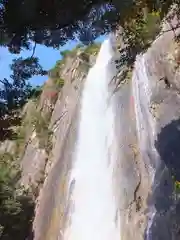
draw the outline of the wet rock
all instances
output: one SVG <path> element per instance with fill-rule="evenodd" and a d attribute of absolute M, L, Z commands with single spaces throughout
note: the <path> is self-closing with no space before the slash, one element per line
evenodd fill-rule
<path fill-rule="evenodd" d="M 144 98 L 141 98 L 140 104 L 142 109 L 141 128 L 137 129 L 137 123 L 136 100 L 133 95 L 132 82 L 127 79 L 126 70 L 125 68 L 114 78 L 110 90 L 115 89 L 112 95 L 112 100 L 114 104 L 116 119 L 116 144 L 117 154 L 115 174 L 115 186 L 119 207 L 117 211 L 117 219 L 121 217 L 121 236 L 123 240 L 127 240 L 131 239 L 138 240 L 160 240 L 164 239 L 171 240 L 178 240 L 180 231 L 180 201 L 174 187 L 175 181 L 180 181 L 179 164 L 179 141 L 180 97 L 179 93 L 180 89 L 179 48 L 174 41 L 174 34 L 170 31 L 165 34 L 160 36 L 152 45 L 145 55 L 145 67 L 148 77 L 150 90 L 147 95 L 148 101 L 147 106 L 144 102 Z M 24 176 L 23 180 L 24 184 L 28 184 L 29 172 L 34 181 L 38 181 L 40 168 L 45 172 L 45 182 L 39 196 L 35 214 L 34 226 L 35 240 L 56 239 L 61 235 L 62 240 L 63 230 L 68 220 L 67 215 L 69 208 L 69 201 L 68 182 L 76 140 L 81 93 L 89 65 L 84 65 L 80 53 L 76 59 L 68 58 L 65 66 L 62 67 L 61 72 L 62 77 L 66 80 L 63 89 L 58 95 L 56 103 L 51 110 L 52 114 L 49 127 L 53 132 L 53 149 L 50 155 L 48 156 L 38 149 L 37 139 L 34 137 L 27 147 L 23 161 Z M 123 43 L 120 37 L 118 48 L 122 47 Z M 150 117 L 152 120 L 154 128 L 152 128 Z M 95 59 L 89 64 L 92 65 Z"/>
<path fill-rule="evenodd" d="M 38 199 L 38 206 L 37 204 L 34 225 L 34 240 L 56 239 L 63 234 L 63 230 L 66 223 L 67 214 L 69 210 L 68 201 L 68 182 L 69 172 L 71 168 L 71 162 L 74 151 L 76 136 L 76 132 L 78 120 L 78 114 L 80 106 L 79 103 L 84 81 L 88 70 L 82 71 L 81 67 L 83 63 L 78 58 L 68 58 L 66 63 L 61 70 L 61 75 L 64 80 L 65 78 L 65 84 L 61 92 L 60 92 L 53 110 L 49 126 L 53 133 L 52 141 L 53 143 L 53 147 L 52 151 L 48 157 L 45 168 L 45 180 L 44 185 L 40 192 Z"/>
<path fill-rule="evenodd" d="M 179 141 L 180 98 L 179 91 L 180 87 L 179 62 L 179 44 L 174 41 L 174 31 L 169 31 L 161 35 L 152 45 L 145 54 L 145 66 L 141 66 L 141 72 L 136 72 L 141 78 L 143 84 L 139 83 L 139 103 L 135 99 L 131 102 L 131 96 L 133 93 L 131 82 L 125 82 L 115 93 L 116 116 L 117 132 L 119 148 L 118 152 L 119 156 L 117 163 L 117 183 L 119 196 L 120 216 L 122 220 L 121 227 L 122 240 L 136 239 L 161 240 L 161 239 L 174 240 L 180 240 L 179 195 L 175 189 L 175 181 L 180 181 L 179 174 Z M 142 117 L 137 120 L 137 104 Z M 144 80 L 150 89 L 143 88 Z M 168 25 L 164 24 L 164 30 L 167 30 Z M 148 77 L 148 84 L 146 81 L 145 77 Z M 173 19 L 173 25 L 177 21 Z M 135 106 L 131 107 L 133 101 Z M 141 73 L 145 70 L 145 75 Z M 138 151 L 134 150 L 134 145 Z M 143 102 L 147 99 L 147 103 Z M 178 34 L 179 30 L 175 32 Z M 131 152 L 134 152 L 134 156 Z"/>
<path fill-rule="evenodd" d="M 145 55 L 146 67 L 149 84 L 151 89 L 150 100 L 150 106 L 149 106 L 151 115 L 154 116 L 154 125 L 155 127 L 153 135 L 148 134 L 148 137 L 152 142 L 155 147 L 156 154 L 153 154 L 153 148 L 149 147 L 148 141 L 144 146 L 144 151 L 148 152 L 152 163 L 154 161 L 153 168 L 155 172 L 154 179 L 148 172 L 147 176 L 151 183 L 148 190 L 149 192 L 147 200 L 146 198 L 148 213 L 154 218 L 146 222 L 146 228 L 144 229 L 145 239 L 153 240 L 168 239 L 172 239 L 174 240 L 179 239 L 179 231 L 180 221 L 178 213 L 179 200 L 177 199 L 175 190 L 174 189 L 174 182 L 171 177 L 174 176 L 178 181 L 179 177 L 179 149 L 178 145 L 179 139 L 178 120 L 180 116 L 179 105 L 179 86 L 180 78 L 178 79 L 179 68 L 177 47 L 172 45 L 176 44 L 174 41 L 172 32 L 168 32 L 156 40 Z M 148 163 L 147 170 L 150 166 Z M 143 157 L 140 161 L 144 161 Z"/>

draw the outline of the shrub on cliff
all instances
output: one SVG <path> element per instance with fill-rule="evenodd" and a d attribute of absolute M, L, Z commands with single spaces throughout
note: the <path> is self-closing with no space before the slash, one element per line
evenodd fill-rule
<path fill-rule="evenodd" d="M 91 44 L 87 46 L 83 47 L 81 53 L 80 52 L 79 57 L 82 58 L 80 59 L 84 61 L 84 63 L 89 63 L 90 57 L 91 56 L 96 56 L 98 54 L 101 44 L 99 43 L 95 43 Z M 90 68 L 87 65 L 88 69 Z"/>
<path fill-rule="evenodd" d="M 59 87 L 59 88 L 63 87 L 64 83 L 64 79 L 61 78 L 61 67 L 64 63 L 65 64 L 67 57 L 77 57 L 77 55 L 80 56 L 80 57 L 83 61 L 88 62 L 91 55 L 97 55 L 101 45 L 100 43 L 93 43 L 86 46 L 82 44 L 78 44 L 74 49 L 70 50 L 61 51 L 60 54 L 61 54 L 63 58 L 62 59 L 57 61 L 54 67 L 50 70 L 49 71 L 49 78 L 50 76 L 53 80 L 54 79 L 55 86 Z M 78 51 L 80 51 L 79 53 L 78 55 Z"/>
<path fill-rule="evenodd" d="M 56 88 L 57 86 L 59 90 L 60 89 L 64 86 L 65 80 L 59 76 L 60 77 L 54 80 L 55 86 Z"/>
<path fill-rule="evenodd" d="M 55 65 L 51 70 L 49 70 L 48 74 L 50 78 L 57 79 L 59 76 L 60 67 L 62 63 L 62 60 L 58 60 Z"/>
<path fill-rule="evenodd" d="M 51 116 L 51 113 L 43 114 L 37 107 L 37 103 L 33 101 L 32 101 L 30 106 L 28 108 L 22 119 L 21 124 L 16 130 L 16 136 L 14 140 L 15 144 L 14 147 L 14 151 L 13 153 L 14 157 L 17 161 L 20 160 L 23 155 L 27 145 L 34 131 L 36 132 L 36 135 L 39 141 L 39 148 L 45 149 L 48 154 L 52 148 L 52 144 L 51 139 L 52 133 L 50 129 L 48 128 Z"/>
<path fill-rule="evenodd" d="M 0 239 L 8 240 L 15 239 L 23 240 L 30 235 L 31 231 L 32 223 L 34 212 L 34 204 L 30 196 L 22 190 L 20 195 L 18 192 L 18 181 L 20 176 L 20 172 L 19 167 L 16 162 L 16 168 L 13 162 L 13 156 L 8 153 L 0 154 Z"/>
<path fill-rule="evenodd" d="M 101 44 L 99 43 L 94 43 L 89 45 L 85 48 L 84 52 L 89 55 L 97 55 L 98 52 L 100 48 Z"/>
<path fill-rule="evenodd" d="M 32 88 L 29 94 L 28 98 L 30 99 L 34 99 L 35 100 L 39 98 L 41 94 L 43 89 L 42 90 L 42 86 L 39 86 Z"/>
<path fill-rule="evenodd" d="M 37 137 L 39 141 L 39 148 L 45 149 L 48 154 L 52 148 L 52 142 L 51 140 L 52 132 L 49 128 L 49 123 L 51 115 L 42 115 L 42 113 L 37 110 L 39 109 L 35 109 L 35 110 L 32 114 L 30 121 L 30 123 L 33 127 L 36 133 Z"/>
<path fill-rule="evenodd" d="M 71 50 L 65 50 L 60 52 L 61 55 L 63 59 L 67 57 L 75 57 L 79 49 L 83 48 L 84 46 L 84 45 L 80 43 L 81 44 L 79 44 L 74 48 Z"/>
<path fill-rule="evenodd" d="M 2 90 L 4 94 L 0 96 L 2 97 L 0 100 L 1 102 L 2 98 L 4 100 L 0 105 L 0 141 L 5 141 L 3 140 L 8 139 L 13 140 L 17 138 L 16 128 L 22 124 L 21 113 L 22 110 L 24 105 L 26 104 L 29 99 L 37 100 L 40 96 L 42 89 L 41 87 L 34 87 L 34 88 L 29 85 L 24 86 L 19 90 L 14 88 L 16 87 L 11 85 L 9 88 L 7 82 L 5 82 L 6 87 Z M 21 90 L 24 93 L 20 94 Z M 0 93 L 2 93 L 1 91 L 0 89 Z"/>

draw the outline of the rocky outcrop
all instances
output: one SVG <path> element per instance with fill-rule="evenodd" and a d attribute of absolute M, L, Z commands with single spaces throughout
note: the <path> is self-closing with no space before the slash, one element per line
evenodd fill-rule
<path fill-rule="evenodd" d="M 45 174 L 45 181 L 42 189 L 41 189 L 36 210 L 36 214 L 34 222 L 34 230 L 35 234 L 34 239 L 40 240 L 41 239 L 56 239 L 59 233 L 59 229 L 65 224 L 65 220 L 66 211 L 68 211 L 67 199 L 68 195 L 66 191 L 67 184 L 70 167 L 75 145 L 77 124 L 78 122 L 79 101 L 84 80 L 87 74 L 87 68 L 84 67 L 84 63 L 78 57 L 72 58 L 71 57 L 66 59 L 66 63 L 60 71 L 63 79 L 65 79 L 65 85 L 59 93 L 56 103 L 53 110 L 49 126 L 53 133 L 52 141 L 53 143 L 53 147 L 48 159 L 44 170 Z"/>
<path fill-rule="evenodd" d="M 180 179 L 179 171 L 180 167 L 179 158 L 179 119 L 180 115 L 179 106 L 180 102 L 179 93 L 179 84 L 180 80 L 179 69 L 179 45 L 174 39 L 174 32 L 167 29 L 167 25 L 164 29 L 165 33 L 158 37 L 146 53 L 138 58 L 135 67 L 132 80 L 127 81 L 119 87 L 114 96 L 115 100 L 117 119 L 117 140 L 119 148 L 119 157 L 117 160 L 117 168 L 116 172 L 117 178 L 117 190 L 119 193 L 119 199 L 121 223 L 121 239 L 125 240 L 134 239 L 150 239 L 154 240 L 167 239 L 180 239 L 179 230 L 180 223 L 179 212 L 179 198 L 178 183 Z M 177 28 L 176 34 L 177 36 L 179 31 Z M 134 80 L 138 84 L 135 86 Z"/>
<path fill-rule="evenodd" d="M 18 182 L 21 186 L 19 192 L 23 192 L 30 195 L 36 203 L 35 215 L 34 219 L 33 230 L 34 234 L 33 239 L 41 240 L 42 239 L 56 239 L 59 234 L 59 229 L 63 228 L 66 222 L 66 214 L 68 210 L 68 199 L 67 186 L 69 173 L 71 169 L 71 163 L 76 142 L 76 133 L 78 122 L 80 106 L 80 98 L 85 78 L 90 67 L 95 62 L 98 45 L 94 49 L 88 48 L 88 53 L 84 47 L 81 50 L 75 49 L 64 58 L 55 70 L 58 78 L 49 78 L 44 85 L 40 96 L 36 98 L 34 97 L 26 103 L 19 116 L 21 125 L 17 125 L 13 130 L 16 138 L 0 142 L 0 154 L 3 159 L 3 154 L 11 157 L 17 166 L 21 168 L 21 178 Z M 91 56 L 92 50 L 95 51 Z"/>
<path fill-rule="evenodd" d="M 158 39 L 156 41 L 147 53 L 146 67 L 148 72 L 148 77 L 151 84 L 151 91 L 152 93 L 150 101 L 150 109 L 154 103 L 155 107 L 152 111 L 154 114 L 155 129 L 154 136 L 154 143 L 157 154 L 156 158 L 152 160 L 155 169 L 154 182 L 152 186 L 151 205 L 154 209 L 152 225 L 150 226 L 149 233 L 150 239 L 179 239 L 179 228 L 180 224 L 179 213 L 179 193 L 176 188 L 176 181 L 180 181 L 179 168 L 179 152 L 178 148 L 179 136 L 179 131 L 178 129 L 180 113 L 179 108 L 180 101 L 179 96 L 179 83 L 180 79 L 178 57 L 178 45 L 174 39 L 174 32 L 171 31 L 166 33 Z M 177 36 L 179 33 L 179 28 L 176 32 Z"/>
<path fill-rule="evenodd" d="M 180 90 L 179 45 L 174 39 L 174 32 L 168 30 L 166 25 L 164 29 L 165 33 L 158 37 L 146 53 L 138 58 L 133 71 L 125 66 L 122 67 L 111 83 L 112 99 L 115 108 L 116 118 L 116 144 L 117 154 L 115 174 L 117 199 L 119 206 L 117 217 L 121 219 L 121 240 L 127 240 L 131 239 L 138 240 L 144 240 L 179 239 L 179 231 L 180 221 L 178 184 L 180 180 L 179 145 L 180 101 L 179 94 Z M 48 128 L 51 132 L 50 136 L 51 148 L 47 150 L 45 146 L 40 144 L 40 140 L 37 131 L 32 126 L 28 131 L 24 153 L 22 157 L 22 168 L 23 172 L 21 182 L 27 189 L 30 185 L 35 192 L 35 197 L 37 201 L 33 228 L 35 240 L 51 240 L 59 239 L 66 224 L 69 207 L 69 188 L 68 181 L 76 144 L 80 105 L 80 99 L 83 86 L 88 70 L 95 60 L 94 56 L 87 59 L 80 53 L 73 57 L 67 57 L 65 62 L 60 69 L 60 74 L 65 83 L 61 91 L 54 85 L 53 80 L 49 79 L 44 88 L 38 104 L 37 108 L 48 121 Z M 23 114 L 31 116 L 29 109 L 33 107 L 33 103 L 28 103 Z M 0 147 L 10 149 L 9 142 Z M 124 46 L 118 42 L 118 49 Z"/>
<path fill-rule="evenodd" d="M 143 81 L 143 73 L 135 77 L 139 82 L 138 89 L 139 103 L 134 90 L 135 86 L 133 82 L 131 71 L 127 68 L 124 75 L 123 67 L 112 82 L 112 100 L 116 109 L 116 140 L 118 155 L 116 160 L 117 166 L 115 173 L 116 177 L 116 188 L 119 205 L 117 216 L 121 218 L 121 239 L 125 240 L 133 239 L 137 240 L 146 239 L 178 239 L 179 235 L 178 227 L 180 224 L 178 216 L 179 196 L 175 189 L 176 184 L 179 180 L 178 149 L 177 145 L 178 141 L 179 101 L 179 65 L 178 60 L 179 56 L 178 45 L 174 40 L 174 32 L 168 31 L 156 40 L 144 56 L 144 66 L 148 80 L 148 88 Z M 80 64 L 84 63 L 78 58 L 75 60 L 70 57 L 61 72 L 63 78 L 66 79 L 66 83 L 59 95 L 53 111 L 50 123 L 50 127 L 53 131 L 53 149 L 49 157 L 45 168 L 46 178 L 43 188 L 41 190 L 36 211 L 36 215 L 34 223 L 35 239 L 39 240 L 44 239 L 58 239 L 59 233 L 65 226 L 69 209 L 68 202 L 69 202 L 67 189 L 68 179 L 71 167 L 71 161 L 74 153 L 81 91 L 86 74 L 87 68 Z M 138 74 L 135 69 L 133 74 Z"/>

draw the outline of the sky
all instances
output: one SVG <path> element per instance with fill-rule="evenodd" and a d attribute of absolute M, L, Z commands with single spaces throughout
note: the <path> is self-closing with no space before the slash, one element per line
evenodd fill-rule
<path fill-rule="evenodd" d="M 59 50 L 44 46 L 40 45 L 37 45 L 36 48 L 35 55 L 33 56 L 37 56 L 39 59 L 40 63 L 45 70 L 49 70 L 50 69 L 55 65 L 56 61 L 61 59 L 60 51 L 66 50 L 66 49 L 70 50 L 74 48 L 79 43 L 76 41 L 70 41 L 65 45 L 61 48 Z M 30 51 L 25 50 L 21 52 L 22 53 L 18 55 L 9 53 L 8 49 L 4 47 L 0 47 L 0 79 L 6 78 L 8 79 L 11 73 L 9 66 L 11 64 L 12 60 L 13 59 L 22 56 L 23 58 L 28 57 L 32 55 L 32 52 Z M 48 77 L 46 76 L 34 76 L 30 81 L 30 82 L 33 86 L 40 85 L 41 85 L 46 81 Z M 102 42 L 106 37 L 104 36 L 101 36 L 95 40 L 98 42 Z"/>

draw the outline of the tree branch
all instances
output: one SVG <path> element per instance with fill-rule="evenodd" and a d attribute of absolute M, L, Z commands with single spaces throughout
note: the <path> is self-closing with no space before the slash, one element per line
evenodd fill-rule
<path fill-rule="evenodd" d="M 171 29 L 170 29 L 160 32 L 161 33 L 157 36 L 158 38 L 165 33 L 172 31 L 175 32 L 175 29 L 176 31 L 179 27 L 180 29 L 180 24 L 177 24 L 175 27 L 171 26 Z"/>
<path fill-rule="evenodd" d="M 35 53 L 37 43 L 35 42 L 33 49 L 33 50 L 32 54 L 30 58 L 32 59 Z"/>
<path fill-rule="evenodd" d="M 10 86 L 11 85 L 8 80 L 4 78 L 4 80 L 0 80 L 1 83 L 4 84 L 8 84 Z"/>

